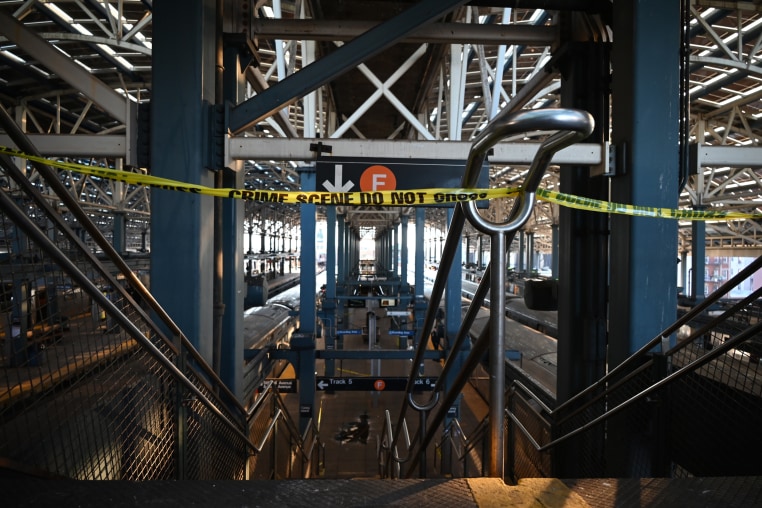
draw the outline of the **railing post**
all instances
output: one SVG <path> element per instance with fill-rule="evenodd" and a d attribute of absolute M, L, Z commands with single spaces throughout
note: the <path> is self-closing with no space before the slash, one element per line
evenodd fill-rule
<path fill-rule="evenodd" d="M 176 480 L 186 480 L 186 475 L 187 418 L 187 414 L 185 392 L 181 383 L 175 380 L 175 427 L 176 425 L 175 440 L 176 474 Z M 177 368 L 182 372 L 186 372 L 186 361 L 184 349 L 180 349 L 176 359 Z M 179 344 L 180 338 L 176 337 L 175 342 Z"/>

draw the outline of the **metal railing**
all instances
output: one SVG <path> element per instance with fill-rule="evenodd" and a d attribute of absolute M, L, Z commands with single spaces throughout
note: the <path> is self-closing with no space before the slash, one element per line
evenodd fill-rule
<path fill-rule="evenodd" d="M 609 422 L 608 435 L 616 429 L 629 436 L 630 445 L 625 450 L 632 476 L 737 475 L 759 474 L 759 462 L 751 458 L 762 449 L 762 440 L 757 429 L 762 419 L 762 367 L 759 363 L 759 353 L 762 349 L 762 289 L 757 289 L 744 298 L 719 306 L 732 290 L 762 268 L 760 256 L 716 291 L 689 309 L 685 309 L 677 320 L 601 379 L 563 404 L 551 409 L 529 387 L 517 382 L 512 383 L 507 413 L 513 438 L 510 446 L 524 450 L 521 455 L 512 457 L 510 476 L 516 478 L 554 475 L 555 450 L 560 446 L 572 444 L 579 452 L 577 457 L 583 471 L 578 475 L 592 477 L 607 474 L 606 458 L 612 445 L 608 441 L 594 442 L 587 433 L 605 422 Z"/>
<path fill-rule="evenodd" d="M 276 479 L 309 478 L 321 475 L 325 461 L 325 448 L 319 437 L 321 407 L 317 422 L 310 419 L 303 434 L 299 433 L 297 424 L 293 420 L 280 394 L 276 391 L 274 382 L 268 380 L 256 401 L 249 410 L 248 419 L 255 451 L 252 461 L 250 479 Z"/>
<path fill-rule="evenodd" d="M 402 435 L 404 439 L 405 456 L 401 457 L 399 454 L 398 446 L 392 446 L 392 440 L 394 435 L 390 412 L 386 409 L 385 416 L 384 429 L 379 444 L 378 456 L 379 470 L 379 476 L 382 478 L 399 478 L 401 473 L 401 465 L 410 459 L 411 440 L 406 421 L 402 421 Z"/>
<path fill-rule="evenodd" d="M 489 418 L 485 417 L 477 426 L 468 437 L 458 419 L 453 419 L 443 432 L 441 440 L 435 447 L 435 457 L 441 457 L 439 470 L 454 477 L 462 477 L 483 476 L 487 473 L 483 458 L 487 456 Z M 453 466 L 458 465 L 458 470 Z M 450 458 L 446 454 L 451 454 Z"/>
<path fill-rule="evenodd" d="M 0 467 L 31 475 L 81 479 L 248 479 L 252 457 L 260 453 L 250 437 L 246 411 L 142 283 L 147 274 L 129 266 L 98 228 L 97 216 L 89 217 L 55 171 L 40 162 L 25 166 L 7 156 L 0 156 L 0 170 L 6 184 L 0 191 L 0 365 Z M 318 444 L 313 425 L 309 435 L 300 436 L 292 422 L 288 432 L 281 432 L 295 449 L 295 459 L 289 470 L 301 476 L 315 473 L 310 458 Z M 5 110 L 0 107 L 0 124 L 22 152 L 39 155 Z M 87 177 L 77 181 L 86 193 Z M 106 206 L 102 213 L 113 213 Z"/>
<path fill-rule="evenodd" d="M 534 131 L 558 131 L 542 142 L 533 161 L 523 188 L 505 224 L 489 223 L 478 217 L 477 209 L 456 206 L 448 230 L 438 270 L 422 325 L 422 337 L 428 337 L 434 323 L 436 310 L 439 306 L 445 288 L 446 280 L 459 245 L 466 217 L 494 236 L 492 243 L 492 262 L 505 258 L 505 249 L 510 243 L 516 230 L 529 218 L 534 201 L 534 192 L 554 153 L 566 146 L 589 136 L 593 128 L 593 118 L 586 112 L 567 109 L 547 109 L 543 110 L 512 112 L 505 111 L 490 122 L 472 144 L 461 186 L 465 188 L 474 188 L 489 149 L 501 139 L 512 134 Z M 406 475 L 410 476 L 425 458 L 425 450 L 434 437 L 435 432 L 488 347 L 501 352 L 491 356 L 502 358 L 503 322 L 499 296 L 490 303 L 494 322 L 473 345 L 471 352 L 437 407 L 435 414 L 428 424 L 421 426 L 420 439 L 414 440 L 412 454 Z M 451 352 L 434 389 L 434 394 L 442 389 L 454 365 L 453 352 L 457 354 L 490 287 L 504 287 L 504 270 L 497 270 L 492 274 L 490 263 L 487 268 L 451 347 Z M 491 441 L 490 476 L 503 477 L 502 467 L 503 439 L 502 410 L 504 406 L 504 385 L 491 387 L 492 426 Z M 406 399 L 401 408 L 391 446 L 396 444 L 408 405 L 412 405 L 412 393 L 418 370 L 414 367 L 409 374 L 406 391 Z M 497 370 L 491 374 L 498 383 L 504 383 L 504 365 L 497 360 L 492 367 Z M 427 344 L 423 339 L 418 345 L 412 365 L 420 365 Z M 432 404 L 423 404 L 419 406 L 425 408 Z"/>

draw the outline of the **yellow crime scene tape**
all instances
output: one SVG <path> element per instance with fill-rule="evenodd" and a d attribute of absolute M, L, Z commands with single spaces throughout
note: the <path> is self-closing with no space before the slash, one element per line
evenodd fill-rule
<path fill-rule="evenodd" d="M 278 191 L 226 188 L 215 188 L 168 179 L 145 174 L 53 160 L 28 154 L 11 148 L 0 146 L 0 153 L 44 164 L 61 169 L 126 183 L 159 189 L 243 200 L 292 204 L 383 206 L 406 206 L 433 205 L 514 197 L 523 191 L 519 188 L 468 189 L 462 188 L 439 188 L 362 192 Z M 536 192 L 538 199 L 563 206 L 588 211 L 643 217 L 689 220 L 718 220 L 761 219 L 762 214 L 755 214 L 716 210 L 686 210 L 630 205 L 586 198 L 539 188 Z"/>

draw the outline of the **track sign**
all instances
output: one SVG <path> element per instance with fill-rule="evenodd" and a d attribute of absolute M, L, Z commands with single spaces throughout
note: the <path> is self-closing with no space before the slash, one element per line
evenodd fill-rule
<path fill-rule="evenodd" d="M 343 157 L 325 157 L 319 159 L 316 164 L 317 191 L 338 192 L 367 192 L 370 202 L 364 204 L 372 205 L 377 204 L 372 202 L 373 192 L 386 191 L 439 188 L 460 188 L 467 161 L 461 160 L 410 159 L 382 159 Z M 476 188 L 489 188 L 489 165 L 485 161 Z M 429 205 L 432 206 L 455 206 L 452 202 L 445 205 Z M 487 202 L 479 202 L 479 206 L 487 206 Z"/>
<path fill-rule="evenodd" d="M 385 377 L 381 378 L 375 377 L 326 377 L 318 376 L 316 379 L 316 387 L 317 391 L 334 390 L 361 391 L 404 391 L 407 385 L 408 378 L 404 377 Z M 414 379 L 414 391 L 429 391 L 433 389 L 437 379 L 436 377 L 426 377 Z"/>
<path fill-rule="evenodd" d="M 278 379 L 267 379 L 273 381 L 275 385 L 280 393 L 297 393 L 297 379 Z"/>

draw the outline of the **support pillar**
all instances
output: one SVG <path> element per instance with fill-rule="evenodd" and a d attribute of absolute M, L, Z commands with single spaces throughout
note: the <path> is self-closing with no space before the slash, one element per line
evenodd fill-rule
<path fill-rule="evenodd" d="M 115 250 L 121 254 L 126 251 L 126 216 L 124 212 L 115 212 L 113 222 L 113 233 L 112 244 Z"/>
<path fill-rule="evenodd" d="M 706 262 L 706 226 L 705 221 L 695 220 L 691 222 L 692 242 L 691 287 L 690 297 L 698 303 L 705 298 Z M 707 207 L 700 205 L 693 205 L 694 210 L 703 210 Z"/>
<path fill-rule="evenodd" d="M 527 274 L 531 275 L 535 267 L 534 262 L 535 255 L 534 254 L 534 232 L 526 232 L 527 245 L 527 249 L 526 256 L 527 254 L 526 263 L 526 268 Z"/>
<path fill-rule="evenodd" d="M 551 274 L 552 278 L 556 279 L 558 278 L 559 256 L 559 244 L 560 246 L 559 238 L 558 223 L 551 224 Z"/>
<path fill-rule="evenodd" d="M 154 30 L 151 146 L 162 148 L 151 151 L 151 165 L 155 176 L 211 187 L 215 185 L 213 173 L 208 170 L 203 147 L 208 146 L 210 129 L 205 109 L 214 101 L 215 23 L 215 0 L 165 0 L 153 6 Z M 213 236 L 213 197 L 157 189 L 152 190 L 151 288 L 153 294 L 205 359 L 211 364 L 213 355 L 213 310 L 212 305 L 213 253 L 209 245 Z M 176 220 L 180 211 L 184 220 Z"/>
<path fill-rule="evenodd" d="M 617 168 L 617 176 L 611 180 L 611 201 L 656 207 L 677 208 L 679 193 L 679 108 L 681 31 L 679 3 L 642 0 L 638 2 L 618 2 L 613 5 L 613 27 L 616 34 L 612 56 L 613 74 L 612 89 L 614 125 L 612 131 L 612 142 L 624 155 L 624 168 Z M 611 279 L 608 354 L 608 369 L 614 368 L 676 319 L 676 285 L 677 221 L 611 215 Z M 607 429 L 606 466 L 604 474 L 613 477 L 647 477 L 652 475 L 649 465 L 631 458 L 644 452 L 639 445 L 640 436 L 620 420 L 614 419 Z"/>
<path fill-rule="evenodd" d="M 519 239 L 519 244 L 517 270 L 518 273 L 525 273 L 525 234 L 524 230 L 520 230 L 516 233 Z"/>
<path fill-rule="evenodd" d="M 426 309 L 426 305 L 424 289 L 424 278 L 425 268 L 423 256 L 417 254 L 424 251 L 425 233 L 425 208 L 421 207 L 415 207 L 415 223 L 416 227 L 415 232 L 416 251 L 415 262 L 415 292 L 414 321 L 415 329 L 419 330 L 423 322 Z M 425 340 L 425 338 L 421 338 L 416 334 L 416 340 Z M 417 342 L 413 345 L 417 348 Z"/>
<path fill-rule="evenodd" d="M 335 350 L 335 332 L 337 328 L 336 301 L 336 226 L 337 219 L 336 207 L 330 206 L 326 208 L 327 235 L 326 236 L 327 252 L 326 257 L 326 289 L 324 301 L 322 302 L 321 317 L 323 324 L 323 334 L 326 350 Z M 335 371 L 335 360 L 331 359 L 325 359 L 325 375 L 330 377 L 334 375 Z"/>
<path fill-rule="evenodd" d="M 558 364 L 557 397 L 559 403 L 564 402 L 605 374 L 607 331 L 608 245 L 608 217 L 604 214 L 577 210 L 567 207 L 559 207 L 559 249 L 563 254 L 558 260 L 559 295 L 558 322 Z M 562 106 L 587 110 L 594 117 L 595 127 L 590 137 L 582 142 L 602 143 L 608 139 L 609 126 L 609 49 L 606 44 L 593 41 L 567 42 L 565 57 L 558 64 L 562 77 L 561 96 Z M 584 470 L 579 460 L 582 450 L 596 457 L 603 455 L 604 428 L 599 426 L 560 447 L 555 474 L 559 477 L 589 477 L 602 475 L 603 461 L 589 465 L 590 470 Z M 590 168 L 583 166 L 561 166 L 560 171 L 560 187 L 562 192 L 597 199 L 607 199 L 608 180 L 604 176 L 591 174 Z M 563 22 L 572 23 L 575 19 L 572 15 Z"/>
<path fill-rule="evenodd" d="M 227 199 L 222 201 L 222 247 L 223 261 L 222 300 L 224 304 L 224 313 L 222 317 L 222 326 L 220 360 L 220 378 L 239 399 L 246 395 L 243 391 L 243 373 L 244 357 L 243 322 L 245 282 L 242 272 L 243 268 L 243 237 L 240 233 L 244 228 L 244 201 L 236 199 Z M 242 93 L 245 87 L 240 61 L 240 56 L 237 48 L 227 48 L 224 54 L 224 64 L 225 72 L 223 86 L 225 100 L 236 102 L 243 98 Z M 223 186 L 230 188 L 244 188 L 244 174 L 242 161 L 234 161 L 231 168 L 223 170 Z M 249 229 L 249 250 L 251 250 L 251 229 Z"/>
<path fill-rule="evenodd" d="M 299 387 L 299 426 L 302 433 L 306 430 L 310 420 L 314 417 L 315 385 L 315 336 L 316 312 L 315 302 L 316 286 L 316 248 L 315 244 L 316 232 L 316 206 L 312 204 L 302 204 L 300 208 L 301 243 L 301 259 L 300 288 L 301 294 L 308 296 L 301 299 L 299 315 L 300 319 L 300 328 L 292 335 L 291 348 L 297 352 L 299 360 L 296 367 Z M 316 177 L 314 168 L 310 167 L 300 168 L 301 189 L 307 192 L 316 190 Z"/>
<path fill-rule="evenodd" d="M 406 214 L 401 217 L 401 234 L 400 271 L 400 283 L 401 293 L 408 294 L 407 282 L 408 260 L 408 224 L 409 218 Z"/>

